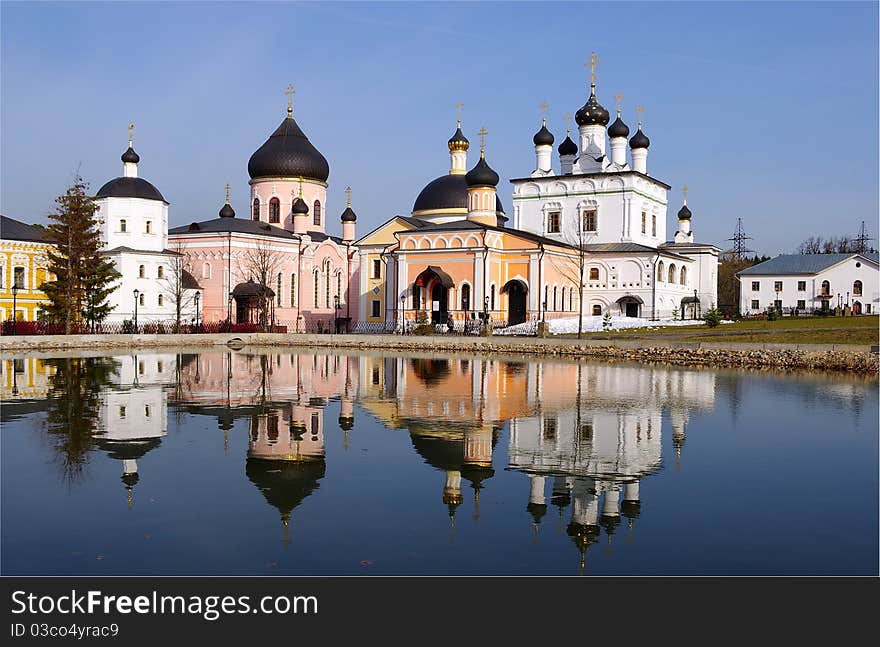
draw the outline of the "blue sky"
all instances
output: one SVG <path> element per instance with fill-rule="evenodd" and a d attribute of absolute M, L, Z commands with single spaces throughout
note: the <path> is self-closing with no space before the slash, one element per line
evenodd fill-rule
<path fill-rule="evenodd" d="M 78 169 L 95 190 L 120 173 L 129 120 L 133 121 L 141 175 L 155 184 L 169 201 L 171 226 L 214 217 L 223 203 L 225 182 L 232 183 L 233 205 L 240 217 L 247 213 L 247 160 L 285 116 L 287 83 L 296 85 L 295 117 L 331 165 L 328 211 L 331 233 L 339 233 L 338 215 L 345 207 L 343 188 L 351 184 L 360 235 L 396 213 L 408 213 L 421 187 L 448 169 L 446 141 L 455 129 L 455 101 L 463 102 L 463 129 L 474 145 L 479 127 L 488 128 L 487 159 L 503 178 L 498 191 L 510 211 L 510 178 L 526 176 L 534 167 L 532 136 L 540 125 L 540 102 L 549 102 L 549 126 L 560 142 L 564 135 L 563 114 L 576 112 L 588 96 L 588 72 L 582 65 L 593 49 L 600 55 L 598 97 L 612 111 L 616 92 L 624 93 L 624 120 L 634 129 L 636 104 L 645 105 L 644 130 L 651 139 L 649 173 L 670 184 L 669 232 L 674 232 L 681 185 L 687 183 L 696 239 L 725 247 L 740 216 L 755 249 L 768 254 L 791 251 L 807 236 L 855 234 L 862 219 L 876 238 L 878 213 L 878 11 L 876 3 L 208 3 L 1 3 L 0 110 L 0 209 L 6 216 L 41 223 Z M 478 159 L 473 145 L 469 165 Z"/>

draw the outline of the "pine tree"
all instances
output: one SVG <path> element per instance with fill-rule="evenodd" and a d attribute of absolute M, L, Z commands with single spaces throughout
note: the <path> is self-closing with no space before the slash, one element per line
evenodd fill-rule
<path fill-rule="evenodd" d="M 49 272 L 56 277 L 54 281 L 44 283 L 41 288 L 50 300 L 45 309 L 49 320 L 64 323 L 65 335 L 83 321 L 101 322 L 113 308 L 106 302 L 119 276 L 112 261 L 100 254 L 101 243 L 96 214 L 98 207 L 87 193 L 88 185 L 78 174 L 65 194 L 56 198 L 57 209 L 54 213 L 49 214 L 48 239 L 54 246 L 49 253 Z"/>

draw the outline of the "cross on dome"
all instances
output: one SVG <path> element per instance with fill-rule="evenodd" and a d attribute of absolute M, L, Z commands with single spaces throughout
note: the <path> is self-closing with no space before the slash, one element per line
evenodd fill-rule
<path fill-rule="evenodd" d="M 293 111 L 293 97 L 295 93 L 294 86 L 289 83 L 286 89 L 284 94 L 288 96 L 288 109 L 287 107 L 288 116 L 291 116 Z"/>
<path fill-rule="evenodd" d="M 460 102 L 456 102 L 455 106 L 457 107 L 457 118 L 458 126 L 460 129 L 461 123 L 461 109 L 464 104 L 463 103 L 459 101 Z"/>
<path fill-rule="evenodd" d="M 591 71 L 590 70 L 591 87 L 595 87 L 596 83 L 596 67 L 602 63 L 599 59 L 595 51 L 591 53 L 589 61 L 583 64 L 585 67 L 589 66 Z"/>

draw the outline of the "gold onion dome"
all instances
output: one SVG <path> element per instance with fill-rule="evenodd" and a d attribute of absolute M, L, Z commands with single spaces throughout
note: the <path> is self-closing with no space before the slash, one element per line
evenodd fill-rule
<path fill-rule="evenodd" d="M 457 129 L 453 136 L 448 141 L 448 145 L 450 152 L 461 151 L 468 151 L 469 147 L 469 142 L 462 132 L 460 126 L 460 121 L 457 128 Z"/>

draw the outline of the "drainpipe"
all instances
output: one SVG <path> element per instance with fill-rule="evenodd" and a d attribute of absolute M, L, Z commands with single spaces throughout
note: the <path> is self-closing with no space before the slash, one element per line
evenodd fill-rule
<path fill-rule="evenodd" d="M 652 271 L 652 276 L 651 280 L 652 284 L 652 320 L 657 320 L 656 313 L 656 295 L 657 273 L 657 264 L 661 255 L 658 252 L 653 262 Z"/>
<path fill-rule="evenodd" d="M 539 270 L 538 275 L 537 297 L 538 299 L 538 319 L 543 320 L 542 302 L 541 297 L 542 293 L 541 289 L 543 281 L 543 259 L 545 251 L 544 244 L 540 242 Z M 583 292 L 581 287 L 579 297 L 579 302 L 583 297 Z"/>
<path fill-rule="evenodd" d="M 295 311 L 296 312 L 294 325 L 298 333 L 298 323 L 301 307 L 301 294 L 303 279 L 301 270 L 302 264 L 302 239 L 299 235 L 298 245 L 297 274 L 297 303 Z"/>
<path fill-rule="evenodd" d="M 486 231 L 484 228 L 482 234 L 484 253 L 483 264 L 484 262 L 483 273 L 483 296 L 484 304 L 488 293 L 488 265 L 487 258 L 488 260 L 489 249 L 486 243 Z"/>

